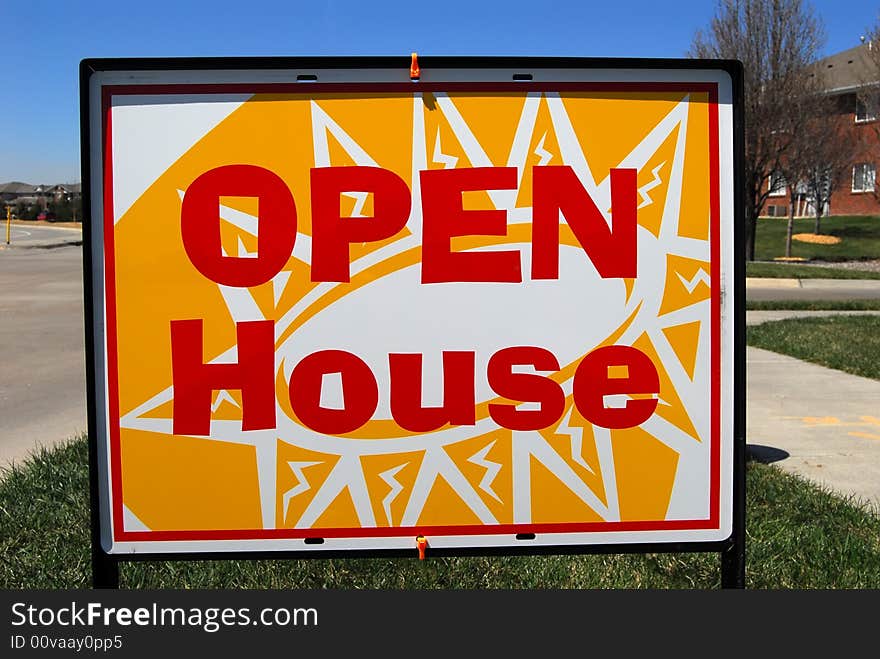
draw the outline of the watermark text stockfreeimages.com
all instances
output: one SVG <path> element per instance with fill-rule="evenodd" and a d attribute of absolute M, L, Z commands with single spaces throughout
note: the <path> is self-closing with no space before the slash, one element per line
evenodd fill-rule
<path fill-rule="evenodd" d="M 57 607 L 40 607 L 24 602 L 16 602 L 11 605 L 12 627 L 75 627 L 104 628 L 137 626 L 142 627 L 168 627 L 197 628 L 212 634 L 225 627 L 261 626 L 265 627 L 318 626 L 318 611 L 314 608 L 268 607 L 254 610 L 249 607 L 164 607 L 155 602 L 150 606 L 136 607 L 110 607 L 98 602 L 82 604 L 73 601 L 68 605 Z"/>

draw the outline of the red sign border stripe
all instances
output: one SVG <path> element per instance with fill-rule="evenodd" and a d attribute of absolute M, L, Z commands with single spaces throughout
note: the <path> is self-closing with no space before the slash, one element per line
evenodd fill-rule
<path fill-rule="evenodd" d="M 720 520 L 721 366 L 721 341 L 720 204 L 718 83 L 654 82 L 512 82 L 463 83 L 306 83 L 263 83 L 105 85 L 101 87 L 103 142 L 103 211 L 104 277 L 109 429 L 110 436 L 111 504 L 114 542 L 282 539 L 387 537 L 496 535 L 530 533 L 582 533 L 719 529 Z M 597 92 L 700 92 L 709 94 L 710 213 L 711 344 L 710 514 L 709 519 L 490 525 L 297 529 L 252 529 L 144 531 L 125 531 L 123 511 L 116 316 L 116 294 L 113 197 L 112 100 L 116 95 L 219 94 L 241 93 L 246 94 L 275 93 L 313 95 L 317 93 L 410 93 L 435 91 L 455 92 L 566 91 Z"/>

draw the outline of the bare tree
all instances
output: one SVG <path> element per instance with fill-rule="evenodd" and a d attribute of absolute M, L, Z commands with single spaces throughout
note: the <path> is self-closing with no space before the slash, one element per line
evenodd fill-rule
<path fill-rule="evenodd" d="M 787 186 L 789 198 L 785 250 L 785 257 L 792 257 L 792 240 L 796 208 L 803 193 L 803 180 L 810 166 L 809 146 L 805 129 L 809 122 L 809 115 L 814 97 L 801 97 L 792 100 L 789 104 L 785 121 L 785 126 L 778 129 L 776 135 L 780 143 L 784 142 L 787 148 L 782 156 L 778 158 L 774 166 L 774 172 L 783 177 Z"/>
<path fill-rule="evenodd" d="M 811 94 L 792 101 L 789 110 L 788 130 L 792 132 L 787 138 L 788 147 L 777 165 L 777 171 L 781 173 L 788 183 L 790 200 L 786 244 L 786 257 L 791 257 L 791 241 L 796 207 L 803 200 L 809 201 L 815 210 L 814 233 L 821 233 L 821 219 L 825 208 L 830 202 L 832 191 L 848 171 L 853 151 L 856 146 L 852 132 L 845 129 L 840 120 L 839 99 L 818 94 Z"/>
<path fill-rule="evenodd" d="M 854 134 L 842 126 L 838 109 L 838 99 L 817 96 L 811 105 L 810 114 L 802 129 L 801 141 L 803 152 L 801 177 L 807 197 L 815 208 L 814 233 L 821 234 L 821 220 L 826 207 L 830 205 L 832 191 L 841 183 L 849 172 L 853 153 L 856 149 Z"/>
<path fill-rule="evenodd" d="M 688 54 L 692 57 L 738 59 L 744 64 L 745 142 L 745 238 L 747 258 L 753 261 L 757 217 L 770 192 L 767 181 L 788 149 L 796 132 L 790 125 L 792 119 L 788 114 L 792 101 L 810 94 L 817 89 L 816 78 L 810 76 L 809 66 L 815 59 L 824 40 L 824 31 L 821 21 L 804 0 L 719 0 L 715 15 L 706 31 L 697 31 Z"/>

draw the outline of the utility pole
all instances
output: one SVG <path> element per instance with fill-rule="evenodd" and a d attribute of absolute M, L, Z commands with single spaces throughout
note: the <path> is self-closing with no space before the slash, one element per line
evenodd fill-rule
<path fill-rule="evenodd" d="M 7 205 L 6 208 L 6 244 L 8 245 L 10 244 L 11 230 L 11 206 Z"/>

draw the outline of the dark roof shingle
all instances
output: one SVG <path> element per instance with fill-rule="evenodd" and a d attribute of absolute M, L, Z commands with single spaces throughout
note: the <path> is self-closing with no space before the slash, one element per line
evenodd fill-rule
<path fill-rule="evenodd" d="M 816 73 L 821 77 L 823 89 L 830 94 L 852 91 L 864 86 L 880 82 L 880 51 L 876 51 L 880 45 L 868 42 L 825 58 L 816 63 Z"/>
<path fill-rule="evenodd" d="M 32 193 L 35 191 L 35 186 L 29 184 L 16 181 L 0 184 L 0 193 L 13 193 L 17 194 Z"/>

